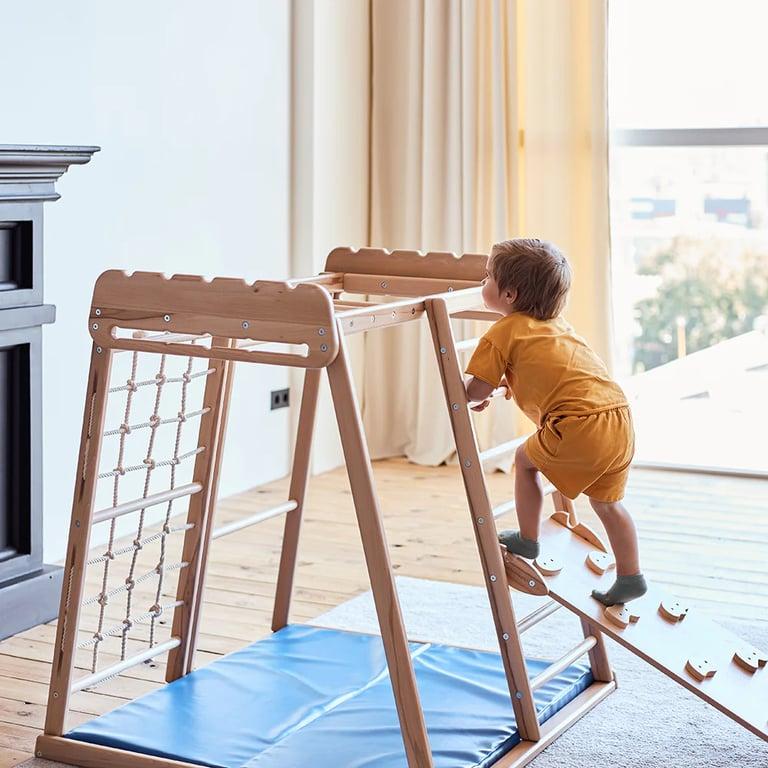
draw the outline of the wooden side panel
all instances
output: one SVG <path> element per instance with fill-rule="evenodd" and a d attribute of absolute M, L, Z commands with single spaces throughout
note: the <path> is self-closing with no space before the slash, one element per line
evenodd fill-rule
<path fill-rule="evenodd" d="M 45 734 L 59 736 L 64 732 L 69 704 L 73 667 L 89 543 L 99 461 L 112 354 L 107 350 L 98 351 L 93 345 L 86 395 L 82 429 L 62 592 L 46 714 Z"/>
<path fill-rule="evenodd" d="M 325 272 L 333 272 L 431 278 L 454 279 L 480 282 L 484 277 L 488 256 L 484 254 L 465 254 L 459 257 L 450 252 L 430 252 L 425 254 L 415 250 L 397 250 L 391 251 L 375 248 L 362 248 L 357 251 L 345 246 L 333 250 L 326 259 Z"/>

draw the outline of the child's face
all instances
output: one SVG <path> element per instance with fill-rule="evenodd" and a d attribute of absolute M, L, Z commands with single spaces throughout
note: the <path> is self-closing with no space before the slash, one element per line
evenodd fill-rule
<path fill-rule="evenodd" d="M 501 293 L 492 273 L 487 269 L 486 276 L 483 281 L 482 294 L 483 301 L 486 307 L 490 310 L 501 314 L 506 315 L 512 312 L 512 308 L 518 292 L 508 290 Z"/>

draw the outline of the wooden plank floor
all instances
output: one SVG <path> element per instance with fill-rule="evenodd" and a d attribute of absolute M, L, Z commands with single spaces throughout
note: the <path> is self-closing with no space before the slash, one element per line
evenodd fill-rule
<path fill-rule="evenodd" d="M 681 597 L 716 617 L 768 621 L 768 485 L 765 481 L 638 470 L 633 474 L 626 502 L 639 527 L 644 567 L 648 575 Z M 483 584 L 457 467 L 424 468 L 397 459 L 375 464 L 393 564 L 398 574 L 469 584 Z M 275 519 L 215 541 L 212 552 L 198 657 L 199 665 L 267 634 L 283 524 Z M 292 620 L 310 619 L 369 588 L 350 496 L 343 469 L 317 477 L 311 482 L 300 553 Z M 32 755 L 34 740 L 43 723 L 55 626 L 45 625 L 0 642 L 0 768 L 16 765 Z M 70 725 L 83 722 L 153 688 L 162 678 L 162 660 L 136 668 L 94 691 L 75 694 Z M 287 480 L 282 480 L 226 500 L 219 505 L 219 522 L 228 522 L 285 499 Z M 499 473 L 488 477 L 494 504 L 512 496 L 512 478 Z M 137 562 L 137 574 L 151 570 L 157 557 L 148 547 Z M 137 606 L 154 603 L 153 585 L 148 582 L 137 595 Z M 96 595 L 101 588 L 99 571 L 92 569 L 85 594 Z M 120 642 L 114 641 L 101 651 L 107 664 L 117 660 Z M 107 607 L 105 625 L 121 621 L 122 607 Z M 127 572 L 125 564 L 114 564 L 110 584 L 119 584 Z M 583 499 L 576 505 L 586 521 L 600 527 Z M 78 654 L 79 674 L 84 674 L 90 659 L 90 650 Z M 89 607 L 84 623 L 93 631 L 98 611 Z M 161 618 L 156 628 L 161 637 L 167 636 L 167 618 Z M 179 536 L 169 549 L 168 558 L 178 557 Z M 175 583 L 169 580 L 164 591 L 169 601 Z M 141 647 L 131 641 L 128 651 Z"/>

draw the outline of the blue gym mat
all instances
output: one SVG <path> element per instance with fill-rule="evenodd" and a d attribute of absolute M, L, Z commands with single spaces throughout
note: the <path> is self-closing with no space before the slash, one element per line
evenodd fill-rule
<path fill-rule="evenodd" d="M 375 636 L 293 624 L 263 640 L 234 653 L 69 732 L 67 738 L 218 768 L 288 768 L 310 764 L 315 768 L 404 768 L 406 760 L 381 639 Z M 410 644 L 411 652 L 436 768 L 487 768 L 520 741 L 499 654 L 432 644 Z M 594 681 L 588 665 L 574 664 L 534 694 L 541 722 L 556 713 Z M 527 664 L 531 676 L 541 672 L 549 663 L 530 659 Z"/>

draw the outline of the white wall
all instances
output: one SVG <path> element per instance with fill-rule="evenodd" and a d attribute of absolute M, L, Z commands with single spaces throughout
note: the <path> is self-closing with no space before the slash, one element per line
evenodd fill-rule
<path fill-rule="evenodd" d="M 97 144 L 103 148 L 88 166 L 72 168 L 57 185 L 63 199 L 45 206 L 45 300 L 57 305 L 58 321 L 44 330 L 44 471 L 45 559 L 50 562 L 62 557 L 65 546 L 90 344 L 86 323 L 93 281 L 103 269 L 116 268 L 282 279 L 289 273 L 289 4 L 280 0 L 221 0 L 215 4 L 201 0 L 136 0 L 128 4 L 80 0 L 3 4 L 0 68 L 4 108 L 0 126 L 0 143 Z M 288 385 L 288 370 L 239 365 L 220 493 L 227 494 L 285 475 L 288 467 L 288 410 L 269 412 L 269 390 Z"/>

